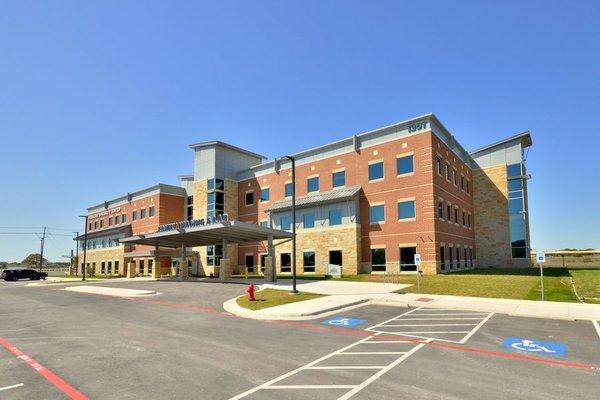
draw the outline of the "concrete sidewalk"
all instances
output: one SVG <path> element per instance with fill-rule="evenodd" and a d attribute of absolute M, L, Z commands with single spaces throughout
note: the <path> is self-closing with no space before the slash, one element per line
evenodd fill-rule
<path fill-rule="evenodd" d="M 234 298 L 224 303 L 226 311 L 245 318 L 295 320 L 320 318 L 342 310 L 369 304 L 390 306 L 417 307 L 425 306 L 431 308 L 471 311 L 492 312 L 516 316 L 571 320 L 593 320 L 600 321 L 600 305 L 590 304 L 487 298 L 420 294 L 397 294 L 392 292 L 408 285 L 400 285 L 358 282 L 323 281 L 311 281 L 297 286 L 300 291 L 325 294 L 329 296 L 252 311 L 239 306 Z M 291 290 L 290 282 L 279 282 L 275 284 L 261 284 L 261 290 L 266 287 L 285 290 Z"/>
<path fill-rule="evenodd" d="M 600 320 L 600 304 L 589 304 L 558 302 L 487 298 L 456 296 L 417 294 L 393 294 L 384 298 L 372 299 L 371 303 L 380 305 L 425 306 L 432 308 L 437 308 L 500 313 L 515 316 L 573 320 Z"/>

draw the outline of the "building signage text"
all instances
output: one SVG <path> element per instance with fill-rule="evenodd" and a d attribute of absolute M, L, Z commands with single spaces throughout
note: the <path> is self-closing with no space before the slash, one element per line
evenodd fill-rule
<path fill-rule="evenodd" d="M 208 217 L 205 219 L 203 218 L 186 221 L 182 221 L 174 223 L 166 224 L 158 226 L 158 232 L 163 232 L 168 231 L 202 226 L 209 225 L 217 223 L 229 221 L 228 214 L 225 213 L 220 215 Z"/>

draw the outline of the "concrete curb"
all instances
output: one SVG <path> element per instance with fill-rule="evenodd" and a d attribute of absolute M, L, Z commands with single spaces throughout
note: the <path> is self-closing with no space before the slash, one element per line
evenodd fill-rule
<path fill-rule="evenodd" d="M 262 320 L 307 320 L 316 319 L 334 314 L 342 310 L 348 310 L 364 306 L 369 303 L 369 299 L 361 299 L 330 307 L 315 312 L 290 314 L 280 313 L 272 313 L 270 308 L 276 308 L 277 306 L 254 311 L 245 308 L 238 305 L 236 300 L 239 296 L 238 297 L 230 299 L 223 303 L 223 308 L 228 312 L 234 315 L 244 318 Z"/>

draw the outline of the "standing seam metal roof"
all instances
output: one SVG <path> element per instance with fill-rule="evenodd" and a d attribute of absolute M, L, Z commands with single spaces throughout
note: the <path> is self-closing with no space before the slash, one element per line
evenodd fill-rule
<path fill-rule="evenodd" d="M 296 198 L 296 207 L 307 207 L 316 204 L 320 204 L 329 203 L 344 199 L 350 198 L 356 195 L 361 190 L 361 186 L 352 186 L 340 189 L 336 189 L 329 191 L 315 194 L 311 194 Z M 274 202 L 271 206 L 264 211 L 274 211 L 291 208 L 292 203 L 291 198 Z"/>

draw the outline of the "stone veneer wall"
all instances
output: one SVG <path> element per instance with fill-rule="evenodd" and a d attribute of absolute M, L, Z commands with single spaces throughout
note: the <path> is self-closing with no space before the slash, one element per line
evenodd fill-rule
<path fill-rule="evenodd" d="M 332 227 L 301 230 L 297 230 L 297 253 L 296 257 L 297 275 L 303 275 L 303 251 L 311 250 L 315 252 L 315 272 L 307 272 L 307 274 L 325 274 L 327 266 L 329 262 L 329 250 L 342 250 L 343 275 L 354 275 L 358 273 L 358 269 L 360 264 L 361 254 L 360 237 L 361 239 L 361 229 L 359 224 L 352 224 Z M 275 246 L 275 258 L 277 274 L 281 273 L 280 253 L 291 252 L 292 246 L 291 240 L 280 245 Z M 276 244 L 282 241 L 275 241 Z"/>
<path fill-rule="evenodd" d="M 122 244 L 121 246 L 97 249 L 88 249 L 86 252 L 86 264 L 96 263 L 95 268 L 95 275 L 101 275 L 101 262 L 105 262 L 112 261 L 113 265 L 112 266 L 113 274 L 115 274 L 114 269 L 114 262 L 119 261 L 119 274 L 124 275 L 124 247 Z M 83 262 L 83 251 L 80 251 L 78 255 L 79 258 L 78 273 L 81 273 L 81 265 Z"/>
<path fill-rule="evenodd" d="M 474 180 L 474 220 L 477 264 L 479 268 L 496 267 L 506 267 L 513 266 L 510 238 L 508 207 L 508 194 L 507 171 L 506 165 L 498 165 L 481 169 L 474 170 L 473 174 Z"/>

